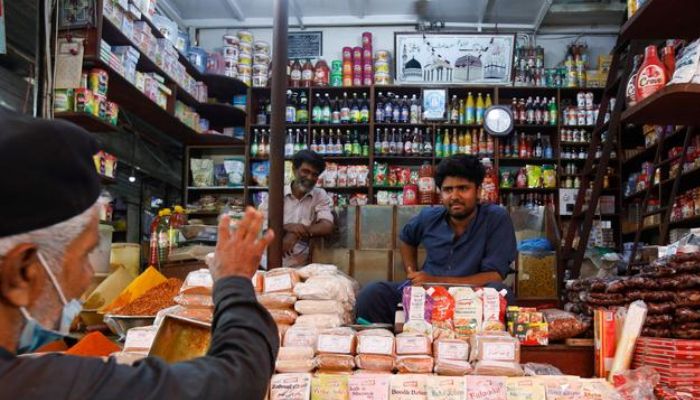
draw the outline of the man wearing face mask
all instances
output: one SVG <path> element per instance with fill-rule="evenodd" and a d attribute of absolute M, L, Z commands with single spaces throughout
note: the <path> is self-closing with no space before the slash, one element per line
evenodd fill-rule
<path fill-rule="evenodd" d="M 67 122 L 34 120 L 0 110 L 0 171 L 0 184 L 4 189 L 0 201 L 0 367 L 0 399 L 216 399 L 264 399 L 280 343 L 276 326 L 268 312 L 257 302 L 251 281 L 263 252 L 273 237 L 272 231 L 260 238 L 263 216 L 251 207 L 232 233 L 228 216 L 221 219 L 212 274 L 214 285 L 213 298 L 215 305 L 211 344 L 206 356 L 189 361 L 170 365 L 158 358 L 147 358 L 130 366 L 118 365 L 115 360 L 50 354 L 39 357 L 17 357 L 18 353 L 30 352 L 49 342 L 66 335 L 72 320 L 80 310 L 78 299 L 89 285 L 93 272 L 87 256 L 98 244 L 98 214 L 100 186 L 92 158 L 97 151 L 96 141 L 86 132 Z"/>
<path fill-rule="evenodd" d="M 334 218 L 332 213 L 333 203 L 327 192 L 323 189 L 315 187 L 318 178 L 325 169 L 325 164 L 323 158 L 315 152 L 308 150 L 302 150 L 295 154 L 292 161 L 294 179 L 292 183 L 284 187 L 284 225 L 283 248 L 284 254 L 283 267 L 295 267 L 307 265 L 309 261 L 309 242 L 311 238 L 325 236 L 331 234 L 334 228 Z M 260 206 L 260 210 L 267 216 L 268 204 L 265 200 Z"/>
<path fill-rule="evenodd" d="M 456 155 L 443 160 L 438 164 L 435 181 L 440 193 L 442 207 L 426 207 L 405 225 L 400 234 L 400 250 L 408 280 L 404 282 L 376 282 L 366 286 L 360 293 L 357 300 L 357 316 L 372 322 L 393 323 L 397 305 L 402 300 L 402 288 L 409 285 L 419 285 L 430 283 L 450 285 L 463 284 L 479 287 L 490 287 L 500 290 L 506 288 L 502 281 L 512 271 L 510 266 L 516 256 L 516 242 L 514 228 L 507 210 L 497 205 L 479 203 L 479 191 L 486 172 L 480 161 L 474 156 Z M 417 254 L 419 244 L 426 249 L 427 257 L 421 269 L 418 265 Z M 508 290 L 508 301 L 514 301 L 512 293 Z"/>

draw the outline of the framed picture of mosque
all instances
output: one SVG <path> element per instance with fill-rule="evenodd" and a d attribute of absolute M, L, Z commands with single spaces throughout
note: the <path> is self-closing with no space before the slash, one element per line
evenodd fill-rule
<path fill-rule="evenodd" d="M 450 33 L 400 32 L 395 34 L 394 48 L 395 60 L 395 84 L 473 84 L 506 85 L 511 83 L 515 35 L 500 34 Z"/>

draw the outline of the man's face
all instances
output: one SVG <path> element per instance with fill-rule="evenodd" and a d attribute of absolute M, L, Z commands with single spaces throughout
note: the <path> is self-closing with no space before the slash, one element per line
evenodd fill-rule
<path fill-rule="evenodd" d="M 66 249 L 60 270 L 56 277 L 61 288 L 67 300 L 80 297 L 89 286 L 94 272 L 88 257 L 89 253 L 99 244 L 98 224 L 99 218 L 97 214 L 95 215 L 82 233 L 70 243 Z M 39 321 L 43 326 L 57 328 L 63 306 L 56 289 L 51 282 L 48 276 L 45 276 L 45 281 L 42 292 L 33 304 L 28 308 L 31 315 Z M 55 264 L 57 260 L 46 260 L 54 273 L 56 273 Z M 40 266 L 40 270 L 45 273 Z"/>
<path fill-rule="evenodd" d="M 447 176 L 444 180 L 440 192 L 441 200 L 448 212 L 449 216 L 455 219 L 464 219 L 470 216 L 475 209 L 478 202 L 478 197 L 479 187 L 473 182 L 464 178 Z"/>
<path fill-rule="evenodd" d="M 313 166 L 307 163 L 303 162 L 298 169 L 293 170 L 295 180 L 293 181 L 298 189 L 305 193 L 310 192 L 314 187 L 317 181 L 320 174 L 319 170 Z"/>

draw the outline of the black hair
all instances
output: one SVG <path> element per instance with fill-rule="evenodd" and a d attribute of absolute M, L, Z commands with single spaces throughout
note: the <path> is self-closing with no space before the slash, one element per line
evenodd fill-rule
<path fill-rule="evenodd" d="M 303 163 L 307 163 L 318 170 L 319 174 L 325 170 L 325 163 L 321 155 L 317 153 L 310 150 L 302 150 L 294 154 L 292 161 L 294 169 L 300 168 Z"/>
<path fill-rule="evenodd" d="M 485 169 L 477 157 L 470 155 L 454 155 L 442 160 L 437 167 L 435 179 L 438 188 L 442 188 L 442 185 L 446 177 L 457 177 L 466 179 L 472 182 L 477 186 L 481 185 L 484 179 L 485 173 Z"/>

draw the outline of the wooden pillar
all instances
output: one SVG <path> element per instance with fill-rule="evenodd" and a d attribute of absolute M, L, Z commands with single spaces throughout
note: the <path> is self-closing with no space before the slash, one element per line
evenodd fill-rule
<path fill-rule="evenodd" d="M 275 0 L 273 10 L 273 56 L 271 84 L 271 111 L 270 160 L 268 224 L 275 233 L 275 238 L 268 250 L 268 269 L 282 267 L 283 214 L 284 152 L 285 109 L 286 103 L 287 79 L 286 73 L 287 57 L 288 11 L 288 0 Z"/>

